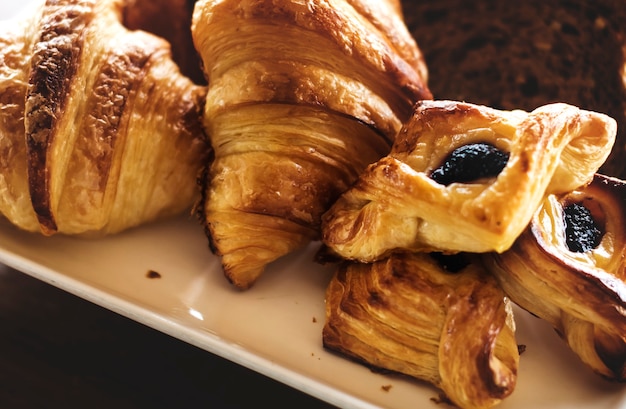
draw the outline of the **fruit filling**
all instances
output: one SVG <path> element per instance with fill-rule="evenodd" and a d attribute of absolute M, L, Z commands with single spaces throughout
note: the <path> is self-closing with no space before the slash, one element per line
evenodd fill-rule
<path fill-rule="evenodd" d="M 456 182 L 461 183 L 473 182 L 483 178 L 492 177 L 496 176 L 503 170 L 507 163 L 510 156 L 508 152 L 505 152 L 488 143 L 474 143 L 459 147 L 452 151 L 439 167 L 433 170 L 430 176 L 436 182 L 446 186 Z"/>

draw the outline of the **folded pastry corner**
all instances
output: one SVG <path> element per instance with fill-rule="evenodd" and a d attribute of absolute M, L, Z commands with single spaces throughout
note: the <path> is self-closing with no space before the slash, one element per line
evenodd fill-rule
<path fill-rule="evenodd" d="M 417 45 L 404 25 L 397 0 L 331 0 L 323 2 L 287 0 L 199 0 L 194 10 L 192 33 L 209 84 L 204 121 L 214 152 L 214 159 L 202 178 L 203 199 L 197 213 L 206 230 L 212 250 L 221 257 L 225 277 L 238 288 L 246 289 L 253 285 L 269 263 L 319 237 L 320 216 L 356 178 L 366 165 L 385 155 L 402 124 L 409 117 L 414 101 L 432 97 L 426 86 L 426 68 Z"/>
<path fill-rule="evenodd" d="M 615 140 L 616 121 L 606 115 L 559 103 L 542 106 L 531 112 L 497 110 L 489 107 L 454 101 L 422 101 L 417 104 L 413 115 L 400 132 L 389 155 L 370 165 L 353 186 L 340 197 L 322 218 L 322 239 L 329 250 L 344 258 L 368 262 L 381 258 L 394 251 L 501 252 L 509 248 L 528 223 L 534 212 L 548 194 L 566 192 L 587 184 L 607 157 Z"/>
<path fill-rule="evenodd" d="M 375 370 L 385 370 L 428 382 L 443 391 L 449 400 L 461 408 L 489 408 L 499 403 L 513 392 L 516 385 L 519 356 L 515 335 L 515 324 L 510 303 L 494 278 L 486 272 L 479 261 L 462 255 L 450 256 L 422 253 L 392 254 L 386 259 L 369 264 L 348 262 L 341 265 L 331 280 L 326 293 L 326 320 L 323 330 L 323 344 L 327 349 L 366 365 Z"/>
<path fill-rule="evenodd" d="M 535 213 L 529 226 L 508 251 L 501 254 L 485 254 L 485 264 L 498 280 L 506 293 L 518 305 L 548 322 L 587 366 L 606 379 L 626 382 L 626 181 L 597 174 L 590 185 L 563 195 L 549 195 Z"/>
<path fill-rule="evenodd" d="M 20 228 L 49 235 L 57 233 L 95 235 L 114 233 L 133 226 L 190 209 L 199 196 L 196 181 L 200 169 L 209 148 L 200 121 L 207 88 L 196 85 L 181 73 L 171 57 L 171 46 L 163 39 L 143 31 L 128 30 L 121 22 L 124 4 L 123 0 L 62 0 L 44 2 L 30 15 L 2 23 L 0 38 L 0 207 L 0 213 Z"/>

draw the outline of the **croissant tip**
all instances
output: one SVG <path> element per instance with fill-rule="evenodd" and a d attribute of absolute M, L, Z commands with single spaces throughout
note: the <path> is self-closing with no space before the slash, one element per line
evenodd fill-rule
<path fill-rule="evenodd" d="M 250 271 L 243 273 L 239 271 L 234 271 L 226 266 L 224 266 L 224 276 L 233 287 L 239 290 L 244 291 L 251 289 L 255 284 L 262 273 L 263 269 L 260 270 Z"/>

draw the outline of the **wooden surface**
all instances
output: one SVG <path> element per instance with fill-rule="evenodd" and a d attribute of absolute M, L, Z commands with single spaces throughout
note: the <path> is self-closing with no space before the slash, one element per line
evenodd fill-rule
<path fill-rule="evenodd" d="M 315 408 L 326 409 L 330 406 L 307 395 L 164 334 L 130 320 L 0 264 L 0 408 L 113 408 L 117 409 L 134 408 Z"/>

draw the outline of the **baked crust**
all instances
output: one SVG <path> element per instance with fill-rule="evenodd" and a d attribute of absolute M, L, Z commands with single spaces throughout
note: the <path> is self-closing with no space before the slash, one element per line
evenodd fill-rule
<path fill-rule="evenodd" d="M 226 277 L 238 288 L 249 288 L 262 273 L 267 264 L 318 237 L 321 214 L 357 177 L 366 165 L 386 154 L 403 121 L 407 119 L 416 100 L 431 97 L 425 83 L 425 67 L 418 48 L 402 22 L 397 2 L 363 1 L 228 0 L 206 1 L 196 3 L 192 28 L 193 39 L 201 56 L 209 84 L 204 120 L 216 157 L 202 179 L 203 201 L 198 207 L 200 220 L 205 225 L 212 249 L 221 257 Z"/>
<path fill-rule="evenodd" d="M 502 111 L 483 106 L 453 101 L 421 101 L 416 107 L 414 114 L 399 134 L 389 155 L 369 166 L 354 185 L 338 199 L 323 217 L 322 240 L 331 251 L 344 258 L 368 262 L 381 258 L 394 251 L 416 251 L 471 252 L 506 251 L 521 233 L 546 195 L 570 191 L 588 183 L 608 155 L 615 138 L 616 122 L 606 115 L 582 110 L 566 104 L 552 104 L 540 107 L 530 113 L 523 111 Z M 497 175 L 461 183 L 441 184 L 431 178 L 431 174 L 454 149 L 475 143 L 489 143 L 509 155 L 506 165 Z"/>
<path fill-rule="evenodd" d="M 487 408 L 496 405 L 513 392 L 516 384 L 519 355 L 511 306 L 495 279 L 475 259 L 456 272 L 446 271 L 436 259 L 427 253 L 397 254 L 372 264 L 344 263 L 337 271 L 326 290 L 326 320 L 323 332 L 323 343 L 326 348 L 377 369 L 399 373 L 428 382 L 441 389 L 452 402 L 462 408 Z"/>
<path fill-rule="evenodd" d="M 181 73 L 171 58 L 169 43 L 147 32 L 127 30 L 121 23 L 123 0 L 65 0 L 47 2 L 23 21 L 14 21 L 3 26 L 0 73 L 0 97 L 3 104 L 1 126 L 3 160 L 0 164 L 0 212 L 18 227 L 48 235 L 58 233 L 96 235 L 114 233 L 133 226 L 190 209 L 198 197 L 196 178 L 208 149 L 199 118 L 207 89 L 195 85 Z"/>
<path fill-rule="evenodd" d="M 547 198 L 535 214 L 531 223 L 509 251 L 502 254 L 485 254 L 485 264 L 496 277 L 507 294 L 517 304 L 550 323 L 569 346 L 590 368 L 605 378 L 622 382 L 626 381 L 626 228 L 626 182 L 615 178 L 597 175 L 589 186 L 563 195 L 552 195 Z M 602 238 L 595 247 L 581 251 L 573 251 L 567 245 L 564 209 L 570 203 L 580 203 L 589 209 L 602 233 Z"/>

